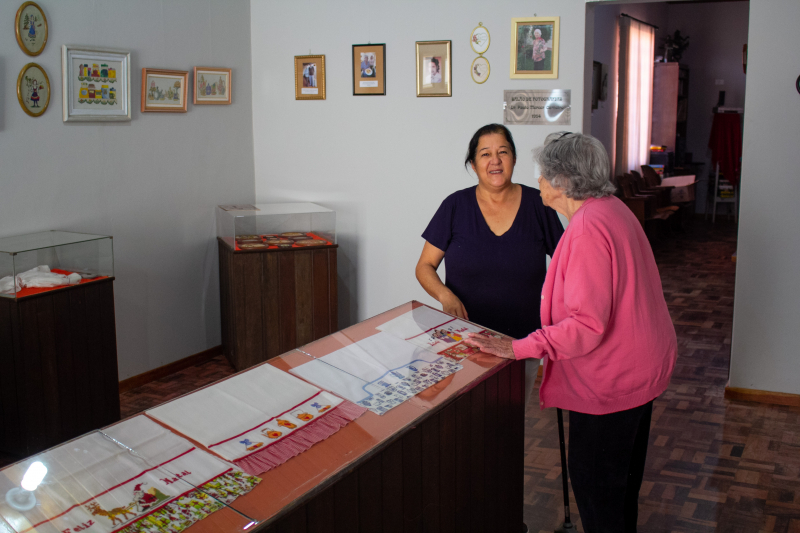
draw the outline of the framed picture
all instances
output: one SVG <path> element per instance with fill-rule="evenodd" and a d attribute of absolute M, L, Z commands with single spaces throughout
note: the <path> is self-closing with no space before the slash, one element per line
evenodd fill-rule
<path fill-rule="evenodd" d="M 64 122 L 83 121 L 131 121 L 131 111 L 130 53 L 126 51 L 62 45 L 62 118 Z"/>
<path fill-rule="evenodd" d="M 511 57 L 510 77 L 520 79 L 558 79 L 559 17 L 512 18 Z"/>
<path fill-rule="evenodd" d="M 386 71 L 385 66 L 385 44 L 362 44 L 360 45 L 353 45 L 352 50 L 353 82 L 353 95 L 386 95 L 385 82 Z"/>
<path fill-rule="evenodd" d="M 471 34 L 470 43 L 475 53 L 482 55 L 487 51 L 490 45 L 490 35 L 487 28 L 483 27 L 482 23 L 479 23 L 479 26 L 474 29 Z"/>
<path fill-rule="evenodd" d="M 50 100 L 51 88 L 48 77 L 43 67 L 35 63 L 29 63 L 21 69 L 17 82 L 17 94 L 20 105 L 25 112 L 29 115 L 35 117 L 41 116 L 47 109 Z"/>
<path fill-rule="evenodd" d="M 194 76 L 193 104 L 198 105 L 226 105 L 231 104 L 231 69 L 204 67 L 194 67 Z"/>
<path fill-rule="evenodd" d="M 325 75 L 325 55 L 294 56 L 295 84 L 295 94 L 296 100 L 324 100 L 326 96 Z"/>
<path fill-rule="evenodd" d="M 451 72 L 451 41 L 416 41 L 416 63 L 417 97 L 452 97 Z"/>
<path fill-rule="evenodd" d="M 474 82 L 480 84 L 484 83 L 488 79 L 490 72 L 490 65 L 488 60 L 482 56 L 478 56 L 473 61 L 471 68 L 471 75 Z"/>
<path fill-rule="evenodd" d="M 141 112 L 167 112 L 186 113 L 187 107 L 188 71 L 142 68 L 142 77 Z"/>
<path fill-rule="evenodd" d="M 46 44 L 48 36 L 48 26 L 46 17 L 43 11 L 36 3 L 29 1 L 22 4 L 17 12 L 15 21 L 16 39 L 20 47 L 27 55 L 36 56 L 42 52 Z"/>

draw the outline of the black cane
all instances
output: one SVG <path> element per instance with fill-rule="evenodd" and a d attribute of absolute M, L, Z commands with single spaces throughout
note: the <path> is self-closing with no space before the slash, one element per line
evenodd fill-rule
<path fill-rule="evenodd" d="M 568 488 L 568 476 L 565 441 L 563 418 L 563 414 L 561 409 L 557 407 L 557 415 L 559 436 L 560 452 L 562 472 L 563 497 L 564 507 L 564 522 L 560 528 L 556 529 L 556 533 L 574 531 L 574 525 L 571 523 L 570 516 L 569 493 Z"/>

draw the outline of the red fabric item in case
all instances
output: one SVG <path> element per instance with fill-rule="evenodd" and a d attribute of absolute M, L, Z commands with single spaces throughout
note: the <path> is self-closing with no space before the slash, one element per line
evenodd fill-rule
<path fill-rule="evenodd" d="M 715 113 L 708 147 L 712 150 L 712 165 L 719 163 L 720 171 L 726 180 L 735 186 L 738 186 L 741 171 L 742 135 L 739 113 Z"/>

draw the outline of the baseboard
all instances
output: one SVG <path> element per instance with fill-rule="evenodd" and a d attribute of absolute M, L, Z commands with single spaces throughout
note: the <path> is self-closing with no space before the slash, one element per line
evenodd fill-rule
<path fill-rule="evenodd" d="M 119 383 L 119 390 L 120 394 L 136 388 L 179 371 L 189 367 L 203 363 L 218 355 L 223 353 L 222 346 L 219 345 L 190 356 L 121 381 Z"/>
<path fill-rule="evenodd" d="M 730 387 L 726 386 L 725 390 L 724 397 L 729 400 L 747 401 L 761 403 L 799 407 L 800 407 L 800 395 L 796 394 L 785 393 L 751 389 Z"/>

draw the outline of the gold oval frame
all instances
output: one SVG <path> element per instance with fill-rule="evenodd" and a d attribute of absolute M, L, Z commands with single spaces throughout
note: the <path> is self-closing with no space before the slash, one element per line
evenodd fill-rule
<path fill-rule="evenodd" d="M 474 59 L 471 65 L 470 69 L 470 73 L 472 78 L 474 82 L 478 84 L 482 84 L 486 82 L 489 78 L 491 71 L 491 66 L 489 60 L 480 54 L 479 56 Z M 488 68 L 489 69 L 484 80 L 482 81 L 477 81 L 474 76 L 474 68 L 475 62 L 479 60 L 479 59 L 483 59 L 485 61 Z"/>
<path fill-rule="evenodd" d="M 36 3 L 31 1 L 27 1 L 22 4 L 18 10 L 15 19 L 15 33 L 17 42 L 23 52 L 30 56 L 37 56 L 42 53 L 46 46 L 49 35 L 49 28 L 46 16 L 42 8 Z M 38 52 L 32 52 L 27 49 L 23 42 L 20 34 L 19 23 L 22 12 L 27 6 L 33 6 L 41 13 L 45 29 L 45 36 L 41 47 Z"/>
<path fill-rule="evenodd" d="M 470 44 L 474 52 L 481 55 L 487 52 L 490 46 L 491 42 L 491 38 L 489 30 L 484 26 L 483 26 L 482 22 L 479 22 L 479 25 L 472 30 L 470 38 Z M 476 30 L 481 29 L 479 28 L 485 29 L 486 33 L 489 40 L 484 51 L 480 53 L 473 45 L 472 37 L 474 36 Z"/>
<path fill-rule="evenodd" d="M 51 86 L 48 75 L 43 67 L 36 63 L 31 62 L 25 65 L 20 72 L 19 77 L 18 75 L 16 90 L 19 103 L 23 110 L 29 115 L 35 118 L 39 117 L 44 114 L 49 105 L 51 94 Z M 43 73 L 47 86 L 47 98 L 41 112 L 37 114 L 33 113 L 26 107 L 21 94 L 21 82 L 25 73 L 30 67 L 36 67 Z"/>

